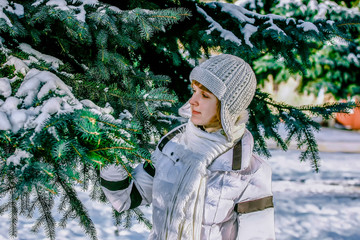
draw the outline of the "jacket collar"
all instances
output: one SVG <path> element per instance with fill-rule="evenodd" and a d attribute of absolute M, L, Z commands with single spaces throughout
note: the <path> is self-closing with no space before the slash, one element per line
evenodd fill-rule
<path fill-rule="evenodd" d="M 246 169 L 250 166 L 251 157 L 252 157 L 254 143 L 252 134 L 251 134 L 246 128 L 242 138 L 242 155 L 241 166 L 240 170 L 234 170 L 237 171 L 242 171 Z M 227 151 L 223 154 L 218 157 L 208 168 L 211 171 L 234 171 L 232 169 L 233 157 L 234 153 L 234 149 L 233 147 Z"/>

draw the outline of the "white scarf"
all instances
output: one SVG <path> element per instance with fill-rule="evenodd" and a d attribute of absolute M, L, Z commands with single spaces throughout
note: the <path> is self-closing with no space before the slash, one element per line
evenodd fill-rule
<path fill-rule="evenodd" d="M 221 134 L 221 130 L 211 133 L 206 132 L 198 128 L 189 120 L 184 131 L 180 137 L 180 144 L 186 147 L 186 149 L 181 157 L 185 160 L 183 169 L 179 174 L 173 186 L 171 198 L 165 212 L 166 216 L 159 237 L 160 240 L 186 239 L 199 240 L 201 236 L 201 230 L 203 218 L 205 194 L 206 192 L 207 168 L 216 158 L 234 145 L 234 142 L 228 142 L 226 136 Z M 236 141 L 242 136 L 245 130 L 245 124 L 243 123 L 237 126 L 234 134 Z"/>

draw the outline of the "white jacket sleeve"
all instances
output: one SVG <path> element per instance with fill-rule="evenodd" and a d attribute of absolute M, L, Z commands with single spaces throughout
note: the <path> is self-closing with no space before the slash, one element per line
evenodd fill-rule
<path fill-rule="evenodd" d="M 100 171 L 100 178 L 102 189 L 105 194 L 107 198 L 116 211 L 121 212 L 139 206 L 139 205 L 150 204 L 152 201 L 153 170 L 151 170 L 152 166 L 148 165 L 139 164 L 134 170 L 132 174 L 132 178 L 130 178 L 125 170 L 121 166 L 111 165 L 106 167 Z"/>
<path fill-rule="evenodd" d="M 274 212 L 271 185 L 271 167 L 263 160 L 258 158 L 255 160 L 261 161 L 262 163 L 259 169 L 254 174 L 248 184 L 239 201 L 236 206 L 238 225 L 238 234 L 236 239 L 239 240 L 262 239 L 262 240 L 275 239 L 274 216 Z"/>

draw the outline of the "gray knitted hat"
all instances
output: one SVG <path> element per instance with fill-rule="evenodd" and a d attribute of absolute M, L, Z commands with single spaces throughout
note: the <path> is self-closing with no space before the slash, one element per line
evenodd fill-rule
<path fill-rule="evenodd" d="M 193 69 L 190 74 L 190 80 L 196 80 L 212 92 L 221 102 L 221 119 L 222 127 L 229 141 L 235 140 L 232 138 L 233 128 L 237 122 L 239 117 L 242 113 L 249 105 L 252 100 L 255 93 L 257 83 L 255 75 L 250 65 L 240 58 L 229 54 L 222 54 L 217 56 L 212 57 Z"/>

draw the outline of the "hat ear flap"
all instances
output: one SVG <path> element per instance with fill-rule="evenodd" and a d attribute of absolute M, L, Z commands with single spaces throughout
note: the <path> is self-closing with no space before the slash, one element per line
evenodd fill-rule
<path fill-rule="evenodd" d="M 179 107 L 178 114 L 182 117 L 187 118 L 191 118 L 191 111 L 190 100 L 188 100 L 180 109 Z"/>
<path fill-rule="evenodd" d="M 249 115 L 247 110 L 242 110 L 244 111 L 241 111 L 236 120 L 234 125 L 236 126 L 247 122 L 249 118 Z"/>

